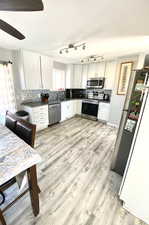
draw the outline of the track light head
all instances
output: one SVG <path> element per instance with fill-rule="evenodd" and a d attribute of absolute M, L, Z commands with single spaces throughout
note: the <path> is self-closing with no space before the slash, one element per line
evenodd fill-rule
<path fill-rule="evenodd" d="M 105 59 L 103 58 L 105 57 L 96 55 L 92 55 L 90 56 L 89 56 L 85 58 L 80 60 L 81 63 L 92 63 L 95 62 L 93 63 L 101 62 Z"/>
<path fill-rule="evenodd" d="M 82 49 L 85 50 L 86 48 L 85 44 L 84 46 L 83 44 Z"/>
<path fill-rule="evenodd" d="M 74 48 L 74 44 L 70 44 L 69 43 L 68 48 Z"/>
<path fill-rule="evenodd" d="M 69 51 L 70 49 L 77 50 L 80 48 L 82 48 L 82 50 L 85 50 L 86 48 L 86 44 L 85 43 L 79 44 L 78 45 L 74 44 L 73 45 L 72 43 L 67 46 L 69 47 L 66 47 L 60 50 L 59 53 L 61 54 L 65 52 L 65 53 L 69 53 Z"/>

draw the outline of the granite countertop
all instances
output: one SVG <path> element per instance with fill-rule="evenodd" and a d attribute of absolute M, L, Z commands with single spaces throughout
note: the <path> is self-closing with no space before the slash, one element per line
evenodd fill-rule
<path fill-rule="evenodd" d="M 41 161 L 41 157 L 40 156 L 37 152 L 11 131 L 6 127 L 0 125 L 0 185 L 1 185 L 8 181 L 12 178 L 29 168 L 34 165 L 35 165 Z"/>
<path fill-rule="evenodd" d="M 30 102 L 22 103 L 21 105 L 32 107 L 36 107 L 46 105 L 58 104 L 65 101 L 69 101 L 72 100 L 70 101 L 75 100 L 96 100 L 98 99 L 94 99 L 82 98 L 75 98 L 73 99 L 69 98 L 65 98 L 65 99 L 58 101 L 50 101 L 52 102 L 49 101 L 48 103 L 44 103 L 40 101 L 38 102 Z M 110 101 L 107 101 L 99 100 L 97 101 L 99 102 L 110 103 Z"/>
<path fill-rule="evenodd" d="M 48 103 L 44 103 L 40 101 L 39 102 L 35 101 L 36 102 L 33 101 L 31 102 L 27 102 L 20 104 L 25 106 L 36 107 L 41 106 L 48 105 Z"/>

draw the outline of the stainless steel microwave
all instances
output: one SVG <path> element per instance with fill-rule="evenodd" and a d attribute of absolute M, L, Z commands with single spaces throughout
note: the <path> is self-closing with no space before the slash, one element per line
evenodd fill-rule
<path fill-rule="evenodd" d="M 104 88 L 105 78 L 104 77 L 101 77 L 97 78 L 91 78 L 88 80 L 87 81 L 87 88 L 97 88 L 101 89 Z"/>

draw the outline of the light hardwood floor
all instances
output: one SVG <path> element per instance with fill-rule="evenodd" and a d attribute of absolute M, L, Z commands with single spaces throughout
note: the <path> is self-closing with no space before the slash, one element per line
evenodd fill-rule
<path fill-rule="evenodd" d="M 118 192 L 121 180 L 121 177 L 109 170 L 116 137 L 116 129 L 101 123 L 77 117 L 76 117 L 59 124 L 55 125 L 39 133 L 36 140 L 36 149 L 41 154 L 43 161 L 38 167 L 38 175 L 39 185 L 41 189 L 40 200 L 40 215 L 36 218 L 33 216 L 30 203 L 29 195 L 27 195 L 15 204 L 12 208 L 7 211 L 5 215 L 8 225 L 145 225 L 145 224 L 130 214 L 122 208 L 121 203 L 118 198 Z M 13 196 L 7 193 L 7 202 Z M 13 188 L 13 193 L 17 192 L 16 185 Z"/>

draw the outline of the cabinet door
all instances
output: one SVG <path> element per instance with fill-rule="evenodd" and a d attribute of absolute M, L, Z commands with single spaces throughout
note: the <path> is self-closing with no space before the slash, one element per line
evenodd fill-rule
<path fill-rule="evenodd" d="M 88 64 L 88 79 L 97 77 L 98 76 L 96 72 L 96 63 L 90 63 L 92 64 Z"/>
<path fill-rule="evenodd" d="M 86 88 L 87 85 L 88 75 L 89 64 L 85 64 L 83 65 L 82 66 L 82 88 Z"/>
<path fill-rule="evenodd" d="M 61 105 L 61 121 L 63 121 L 67 119 L 68 115 L 67 102 L 62 102 Z"/>
<path fill-rule="evenodd" d="M 66 88 L 71 89 L 69 88 L 73 88 L 73 65 L 72 64 L 68 64 L 67 66 L 66 73 Z"/>
<path fill-rule="evenodd" d="M 75 111 L 76 108 L 75 106 L 76 106 L 75 102 L 76 104 L 75 100 L 71 100 L 73 101 L 68 101 L 68 106 L 69 114 L 68 112 L 69 118 L 70 118 L 74 116 L 75 114 L 76 109 Z"/>
<path fill-rule="evenodd" d="M 104 77 L 105 76 L 105 72 L 106 66 L 105 62 L 100 62 L 102 63 L 97 63 L 96 66 L 96 74 L 97 76 L 95 77 Z"/>
<path fill-rule="evenodd" d="M 73 72 L 73 88 L 82 88 L 82 65 L 74 65 Z"/>
<path fill-rule="evenodd" d="M 76 114 L 81 115 L 82 105 L 82 100 L 76 100 Z"/>
<path fill-rule="evenodd" d="M 99 103 L 98 115 L 98 119 L 104 121 L 106 121 L 106 123 L 109 119 L 110 108 L 110 104 L 108 103 Z"/>
<path fill-rule="evenodd" d="M 42 88 L 41 81 L 41 75 L 40 60 L 40 56 L 39 54 L 27 51 L 23 51 L 22 53 L 23 67 L 24 71 L 25 85 L 25 89 L 40 89 Z"/>
<path fill-rule="evenodd" d="M 42 87 L 45 89 L 52 89 L 52 81 L 53 65 L 53 61 L 50 57 L 46 56 L 41 56 L 41 69 L 42 83 Z"/>

